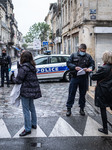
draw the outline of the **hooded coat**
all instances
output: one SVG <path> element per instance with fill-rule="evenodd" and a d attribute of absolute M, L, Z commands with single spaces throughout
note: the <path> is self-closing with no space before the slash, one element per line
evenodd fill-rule
<path fill-rule="evenodd" d="M 38 80 L 36 73 L 36 68 L 29 63 L 23 63 L 23 64 L 19 66 L 18 70 L 18 74 L 16 78 L 13 75 L 12 79 L 15 84 L 22 84 L 20 91 L 20 95 L 24 97 L 29 98 L 36 99 L 42 97 L 40 88 Z"/>
<path fill-rule="evenodd" d="M 110 107 L 112 107 L 112 64 L 107 64 L 105 65 L 104 65 L 100 67 L 99 68 L 97 72 L 91 76 L 92 81 L 93 80 L 96 80 L 97 81 L 97 85 L 95 91 L 95 105 L 101 108 Z"/>

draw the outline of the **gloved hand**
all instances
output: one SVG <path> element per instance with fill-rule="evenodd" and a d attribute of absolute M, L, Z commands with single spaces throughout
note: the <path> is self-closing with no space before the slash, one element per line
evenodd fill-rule
<path fill-rule="evenodd" d="M 11 68 L 9 68 L 8 70 L 10 73 L 11 69 Z"/>
<path fill-rule="evenodd" d="M 11 80 L 13 83 L 14 72 L 13 70 L 11 76 Z"/>

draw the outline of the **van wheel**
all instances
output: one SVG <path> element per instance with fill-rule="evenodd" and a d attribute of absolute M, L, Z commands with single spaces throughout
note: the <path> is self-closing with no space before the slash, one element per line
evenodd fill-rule
<path fill-rule="evenodd" d="M 68 82 L 70 81 L 70 71 L 66 71 L 64 75 L 63 79 Z"/>

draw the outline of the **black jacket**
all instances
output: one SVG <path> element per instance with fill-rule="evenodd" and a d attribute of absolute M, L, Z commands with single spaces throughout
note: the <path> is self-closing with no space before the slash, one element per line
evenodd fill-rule
<path fill-rule="evenodd" d="M 67 62 L 67 65 L 70 70 L 71 75 L 74 77 L 78 76 L 77 75 L 77 71 L 75 69 L 76 66 L 78 66 L 82 68 L 87 68 L 91 67 L 92 70 L 94 70 L 95 66 L 94 60 L 92 59 L 91 55 L 90 55 L 87 53 L 83 56 L 80 55 L 78 51 L 77 53 L 73 53 L 70 57 Z"/>
<path fill-rule="evenodd" d="M 33 99 L 40 98 L 41 96 L 41 92 L 38 80 L 36 73 L 36 71 L 35 67 L 34 67 L 29 63 L 25 63 L 23 64 L 20 66 L 19 66 L 18 70 L 18 74 L 16 78 L 14 77 L 11 79 L 15 82 L 14 83 L 18 84 L 22 84 L 20 91 L 20 95 L 27 98 L 31 98 Z"/>
<path fill-rule="evenodd" d="M 6 55 L 7 56 L 2 56 L 2 62 L 1 67 L 11 68 L 12 63 L 11 62 L 11 57 Z"/>
<path fill-rule="evenodd" d="M 105 65 L 101 67 L 100 66 L 98 70 L 95 74 L 94 73 L 91 77 L 92 80 L 96 80 L 97 81 L 97 85 L 95 91 L 95 105 L 102 108 L 107 107 L 112 107 L 112 64 L 110 65 L 111 64 L 107 64 Z"/>

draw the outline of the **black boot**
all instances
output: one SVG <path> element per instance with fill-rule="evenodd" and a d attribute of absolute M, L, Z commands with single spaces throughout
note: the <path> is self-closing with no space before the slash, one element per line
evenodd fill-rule
<path fill-rule="evenodd" d="M 80 115 L 85 116 L 85 114 L 84 109 L 80 108 Z"/>
<path fill-rule="evenodd" d="M 33 130 L 34 129 L 37 129 L 37 126 L 36 125 L 32 125 Z"/>
<path fill-rule="evenodd" d="M 106 128 L 99 128 L 98 131 L 104 133 L 104 134 L 108 134 L 108 129 Z"/>
<path fill-rule="evenodd" d="M 66 116 L 70 116 L 71 114 L 71 108 L 68 108 L 66 114 Z"/>
<path fill-rule="evenodd" d="M 25 130 L 20 134 L 18 135 L 21 136 L 25 136 L 31 134 L 31 131 L 26 132 Z"/>

